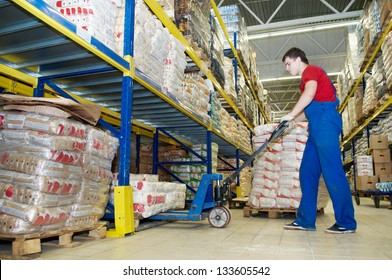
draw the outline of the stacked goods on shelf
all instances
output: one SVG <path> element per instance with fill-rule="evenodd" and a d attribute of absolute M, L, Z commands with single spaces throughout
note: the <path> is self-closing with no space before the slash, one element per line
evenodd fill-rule
<path fill-rule="evenodd" d="M 374 79 L 371 75 L 366 78 L 366 87 L 364 92 L 363 107 L 363 116 L 366 118 L 370 116 L 374 111 L 377 105 L 377 100 L 375 88 L 374 83 Z"/>
<path fill-rule="evenodd" d="M 213 75 L 223 88 L 225 86 L 225 74 L 223 69 L 225 56 L 224 55 L 224 48 L 223 44 L 224 40 L 224 35 L 222 30 L 219 25 L 219 23 L 215 17 L 211 17 L 211 33 L 212 31 L 211 38 L 212 38 L 211 45 L 211 54 L 210 58 L 211 62 L 211 70 Z"/>
<path fill-rule="evenodd" d="M 123 4 L 123 0 L 111 1 L 102 0 L 86 1 L 50 0 L 44 0 L 50 5 L 71 22 L 76 25 L 80 34 L 82 34 L 80 30 L 85 30 L 90 35 L 94 37 L 109 48 L 114 51 L 116 47 L 116 38 L 123 33 L 123 24 L 120 29 L 116 29 L 117 20 L 123 21 L 124 20 L 119 18 L 124 16 L 120 8 Z"/>
<path fill-rule="evenodd" d="M 241 14 L 238 5 L 219 6 L 219 12 L 225 25 L 230 37 L 230 41 L 233 42 L 235 41 L 234 34 L 236 34 L 236 41 L 238 54 L 241 61 L 248 75 L 249 75 L 251 56 L 252 51 L 248 39 L 247 34 L 247 30 L 244 19 Z M 224 45 L 225 49 L 230 49 L 230 45 L 226 39 Z"/>
<path fill-rule="evenodd" d="M 184 73 L 187 64 L 186 61 L 185 49 L 183 46 L 174 36 L 170 34 L 168 46 L 169 52 L 167 56 L 164 60 L 164 69 L 163 90 L 171 99 L 175 100 L 177 96 L 180 96 L 182 92 L 182 84 L 185 78 Z"/>
<path fill-rule="evenodd" d="M 382 44 L 381 48 L 384 59 L 384 63 L 386 78 L 386 83 L 388 90 L 392 90 L 392 41 L 392 31 L 390 31 L 386 36 Z"/>
<path fill-rule="evenodd" d="M 157 0 L 157 1 L 162 7 L 165 12 L 173 22 L 175 19 L 174 4 L 174 0 Z"/>
<path fill-rule="evenodd" d="M 250 88 L 246 85 L 245 78 L 242 72 L 238 72 L 238 86 L 237 105 L 239 109 L 243 114 L 251 123 L 255 123 L 257 118 L 255 120 L 255 113 L 257 112 L 257 108 L 256 103 L 251 92 Z"/>
<path fill-rule="evenodd" d="M 362 87 L 357 87 L 354 92 L 355 106 L 355 121 L 359 124 L 361 124 L 362 123 L 364 118 L 365 118 L 363 114 L 363 103 L 364 95 Z"/>
<path fill-rule="evenodd" d="M 231 184 L 231 190 L 237 194 L 237 197 L 248 197 L 251 189 L 252 181 L 252 170 L 248 165 L 239 173 L 239 190 L 237 189 L 236 180 Z M 222 158 L 223 160 L 218 160 L 218 173 L 222 174 L 224 179 L 233 174 L 236 168 L 236 158 Z M 243 161 L 240 158 L 238 167 L 241 167 L 243 165 Z"/>
<path fill-rule="evenodd" d="M 160 182 L 157 175 L 145 174 L 130 174 L 130 184 L 132 187 L 134 212 L 137 219 L 147 218 L 153 215 L 170 210 L 181 209 L 185 208 L 185 190 L 186 186 L 184 184 L 169 182 Z M 118 182 L 115 178 L 112 183 L 113 187 L 118 185 Z M 114 203 L 113 188 L 111 194 L 111 202 Z"/>
<path fill-rule="evenodd" d="M 224 90 L 227 96 L 236 104 L 237 104 L 237 95 L 235 87 L 235 79 L 233 63 L 232 59 L 228 58 L 229 57 L 224 57 L 224 62 L 223 66 L 225 81 Z M 223 98 L 221 98 L 222 100 L 223 102 Z"/>
<path fill-rule="evenodd" d="M 384 119 L 380 119 L 377 125 L 371 128 L 370 132 L 372 135 L 376 135 L 383 134 L 387 136 L 387 140 L 388 142 L 392 142 L 392 113 L 389 113 Z"/>
<path fill-rule="evenodd" d="M 211 3 L 208 1 L 203 1 L 175 0 L 175 21 L 177 26 L 180 31 L 191 43 L 195 43 L 201 50 L 204 55 L 203 59 L 207 66 L 210 66 L 210 62 L 208 58 L 210 57 L 211 26 L 209 20 L 211 7 Z"/>
<path fill-rule="evenodd" d="M 373 66 L 372 67 L 372 76 L 374 80 L 374 85 L 375 93 L 377 101 L 378 102 L 382 99 L 387 96 L 389 97 L 389 95 L 386 95 L 387 91 L 386 77 L 386 73 L 384 65 L 384 57 L 385 56 L 381 55 L 376 60 Z"/>
<path fill-rule="evenodd" d="M 180 42 L 169 32 L 149 9 L 147 5 L 142 0 L 137 0 L 135 4 L 134 53 L 135 67 L 148 77 L 147 78 L 172 99 L 176 101 L 176 96 L 181 92 L 181 88 L 184 77 L 184 71 L 186 67 L 186 57 L 184 53 L 184 48 Z M 123 55 L 123 33 L 118 39 L 116 51 L 119 55 Z M 120 17 L 116 26 L 124 26 L 123 17 Z M 121 13 L 124 13 L 124 7 L 121 7 Z"/>
<path fill-rule="evenodd" d="M 263 107 L 263 109 L 266 115 L 269 120 L 272 120 L 271 100 L 271 98 L 268 93 L 268 90 L 264 89 L 263 88 L 262 94 L 258 94 L 259 99 L 262 103 Z M 262 123 L 260 124 L 263 124 L 265 120 L 262 117 Z M 262 99 L 259 98 L 262 97 Z"/>
<path fill-rule="evenodd" d="M 200 72 L 194 72 L 185 74 L 185 79 L 183 84 L 183 88 L 181 94 L 177 95 L 178 101 L 182 106 L 187 109 L 200 119 L 205 123 L 210 124 L 211 119 L 208 113 L 210 105 L 210 91 L 205 79 L 202 76 Z"/>
<path fill-rule="evenodd" d="M 253 151 L 250 139 L 250 132 L 248 129 L 241 120 L 238 120 L 238 134 L 239 138 L 237 144 L 238 142 L 239 147 L 250 154 L 252 154 Z"/>
<path fill-rule="evenodd" d="M 239 138 L 239 134 L 238 129 L 237 120 L 232 116 L 223 108 L 222 107 L 221 113 L 222 119 L 221 126 L 221 130 L 224 136 L 229 140 L 235 143 L 237 143 Z"/>
<path fill-rule="evenodd" d="M 348 94 L 354 84 L 360 76 L 360 67 L 362 64 L 364 58 L 364 54 L 362 48 L 363 45 L 359 43 L 358 37 L 362 34 L 359 27 L 362 25 L 358 24 L 355 26 L 351 26 L 347 28 L 348 33 L 347 38 L 347 45 L 346 49 L 347 53 L 344 70 L 342 74 L 338 78 L 338 85 L 339 93 L 338 97 L 340 100 L 344 100 Z"/>
<path fill-rule="evenodd" d="M 136 68 L 143 72 L 149 79 L 160 87 L 163 85 L 164 77 L 164 70 L 165 66 L 164 61 L 168 56 L 169 53 L 170 33 L 154 15 L 148 8 L 144 1 L 137 0 L 135 8 L 134 49 L 134 59 Z"/>
<path fill-rule="evenodd" d="M 382 28 L 382 30 L 385 30 L 388 25 L 391 22 L 392 18 L 392 2 L 389 0 L 379 0 L 380 14 L 380 21 Z"/>
<path fill-rule="evenodd" d="M 222 133 L 221 128 L 222 118 L 221 111 L 224 110 L 220 101 L 218 97 L 219 93 L 217 92 L 211 92 L 211 111 L 210 109 L 211 115 L 210 115 L 212 123 L 212 128 L 220 133 Z"/>
<path fill-rule="evenodd" d="M 187 164 L 186 161 L 200 161 L 201 159 L 197 156 L 190 152 L 190 156 L 186 158 L 182 157 L 175 161 L 184 161 L 184 164 L 180 165 L 172 165 L 170 168 L 172 172 L 186 184 L 192 188 L 196 191 L 202 178 L 204 174 L 207 174 L 207 166 L 204 164 Z M 216 143 L 211 143 L 211 155 L 212 173 L 217 173 L 218 157 L 218 152 L 219 148 Z M 207 144 L 197 144 L 192 146 L 192 150 L 202 157 L 207 158 Z M 186 199 L 194 199 L 194 193 L 187 189 L 186 194 Z"/>
<path fill-rule="evenodd" d="M 276 139 L 267 146 L 266 150 L 257 157 L 255 161 L 253 174 L 252 189 L 249 196 L 248 205 L 253 208 L 257 209 L 264 208 L 277 208 L 288 209 L 290 208 L 297 209 L 302 195 L 299 180 L 299 169 L 308 135 L 307 134 L 307 123 L 296 123 L 292 129 L 288 131 L 281 137 Z M 254 141 L 255 149 L 257 149 L 266 142 L 277 125 L 275 124 L 269 124 L 255 127 L 254 135 L 255 133 Z M 319 201 L 327 201 L 327 200 L 319 196 Z M 319 209 L 324 207 L 327 205 L 319 205 Z M 321 194 L 326 195 L 326 191 Z"/>
<path fill-rule="evenodd" d="M 158 154 L 158 158 L 159 162 L 181 161 L 185 158 L 189 157 L 188 152 L 188 151 L 180 147 L 172 145 L 165 145 L 167 146 L 160 145 L 158 149 L 159 149 Z M 160 168 L 158 170 L 158 174 L 161 181 L 172 181 L 173 178 L 167 172 Z M 170 170 L 171 166 L 169 165 L 165 165 L 164 167 Z"/>
<path fill-rule="evenodd" d="M 382 31 L 382 27 L 380 19 L 380 7 L 377 1 L 373 1 L 365 8 L 360 20 L 363 26 L 364 38 L 364 48 L 367 55 L 368 55 L 373 51 L 372 49 L 378 41 L 379 38 Z"/>
<path fill-rule="evenodd" d="M 152 174 L 153 162 L 153 146 L 150 144 L 142 144 L 140 145 L 139 154 L 139 173 L 144 174 Z"/>
<path fill-rule="evenodd" d="M 1 149 L 0 172 L 0 211 L 3 223 L 0 231 L 8 233 L 29 233 L 62 228 L 73 229 L 82 228 L 94 225 L 104 214 L 105 209 L 109 196 L 109 185 L 112 178 L 111 167 L 113 159 L 118 147 L 118 140 L 91 126 L 74 120 L 53 116 L 16 111 L 2 112 L 3 119 L 0 134 Z"/>

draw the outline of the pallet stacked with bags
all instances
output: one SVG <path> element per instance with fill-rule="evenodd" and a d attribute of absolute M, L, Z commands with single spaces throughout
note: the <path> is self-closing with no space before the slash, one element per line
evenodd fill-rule
<path fill-rule="evenodd" d="M 67 235 L 71 243 L 72 233 L 91 230 L 105 226 L 100 220 L 104 215 L 106 206 L 109 199 L 109 187 L 112 180 L 112 162 L 119 144 L 118 139 L 90 124 L 69 118 L 70 115 L 58 108 L 46 106 L 13 105 L 11 100 L 4 108 L 12 110 L 1 111 L 0 134 L 0 212 L 1 218 L 0 237 L 12 239 L 25 238 L 37 244 L 31 251 L 23 249 L 25 242 L 20 242 L 16 254 L 22 255 L 40 252 L 40 240 L 50 236 L 56 236 L 61 238 Z M 43 100 L 32 98 L 23 98 L 28 101 Z M 9 95 L 1 95 L 7 99 Z M 105 232 L 100 237 L 105 237 Z M 42 108 L 37 112 L 38 107 Z"/>
<path fill-rule="evenodd" d="M 308 136 L 307 127 L 307 123 L 295 123 L 291 129 L 284 133 L 282 137 L 276 139 L 268 145 L 265 151 L 258 155 L 255 161 L 253 175 L 252 186 L 246 208 L 244 206 L 244 216 L 249 217 L 254 212 L 267 212 L 270 218 L 276 218 L 278 214 L 291 213 L 295 213 L 298 207 L 302 195 L 300 187 L 299 174 L 299 169 Z M 256 150 L 268 140 L 277 125 L 275 124 L 269 124 L 255 127 L 253 142 Z M 318 210 L 324 209 L 328 201 L 328 196 L 325 185 L 321 183 L 319 187 Z"/>

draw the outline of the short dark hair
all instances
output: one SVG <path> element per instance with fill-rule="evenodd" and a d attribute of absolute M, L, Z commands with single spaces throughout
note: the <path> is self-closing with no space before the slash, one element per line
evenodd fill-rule
<path fill-rule="evenodd" d="M 282 61 L 283 63 L 286 59 L 288 57 L 292 59 L 295 59 L 299 57 L 301 58 L 301 61 L 307 64 L 309 64 L 309 62 L 307 58 L 305 53 L 301 49 L 294 47 L 290 49 L 283 55 Z"/>

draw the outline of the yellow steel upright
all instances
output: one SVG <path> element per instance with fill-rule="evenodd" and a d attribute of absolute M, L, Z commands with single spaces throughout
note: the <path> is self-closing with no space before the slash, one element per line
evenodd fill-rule
<path fill-rule="evenodd" d="M 131 186 L 114 186 L 114 199 L 115 229 L 109 229 L 106 234 L 107 237 L 114 237 L 116 238 L 123 237 L 127 234 L 133 234 L 135 231 L 134 217 L 133 204 L 133 195 Z"/>
<path fill-rule="evenodd" d="M 236 186 L 236 194 L 237 198 L 242 198 L 243 196 L 242 191 L 242 187 L 240 186 Z"/>

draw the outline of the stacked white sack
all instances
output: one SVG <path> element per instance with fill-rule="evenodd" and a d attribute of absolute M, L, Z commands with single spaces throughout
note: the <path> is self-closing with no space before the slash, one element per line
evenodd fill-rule
<path fill-rule="evenodd" d="M 85 152 L 89 145 L 88 134 L 88 126 L 73 120 L 30 113 L 9 111 L 1 113 L 0 139 L 2 143 L 0 151 L 0 182 L 1 186 L 0 197 L 0 210 L 3 214 L 4 224 L 1 230 L 8 233 L 25 233 L 35 231 L 43 231 L 47 229 L 56 229 L 68 224 L 72 208 L 78 201 L 80 192 L 83 188 L 86 180 L 89 176 L 93 176 L 97 179 L 111 179 L 111 171 L 103 172 L 100 168 L 98 174 L 91 175 L 98 167 L 89 168 L 87 163 L 91 161 Z M 90 213 L 90 222 L 97 222 L 98 216 L 94 213 Z M 83 226 L 89 225 L 84 219 Z"/>
<path fill-rule="evenodd" d="M 121 35 L 115 32 L 122 32 L 122 29 L 118 31 L 116 27 L 119 15 L 119 7 L 124 4 L 122 0 L 106 1 L 108 0 L 93 0 L 95 1 L 77 0 L 72 1 L 64 0 L 44 0 L 50 5 L 71 22 L 76 25 L 79 31 L 84 30 L 90 35 L 94 37 L 109 48 L 114 51 L 116 43 L 116 38 Z M 79 33 L 83 36 L 86 37 L 85 34 Z"/>
<path fill-rule="evenodd" d="M 186 187 L 184 184 L 167 182 L 158 182 L 158 175 L 142 174 L 130 174 L 130 185 L 132 186 L 133 194 L 133 204 L 134 212 L 137 218 L 146 218 L 169 210 L 182 209 L 185 207 L 185 191 Z M 117 180 L 113 180 L 113 187 L 118 184 Z M 111 202 L 115 204 L 113 194 L 111 197 Z"/>
<path fill-rule="evenodd" d="M 249 196 L 248 205 L 255 208 L 297 208 L 301 197 L 299 178 L 299 168 L 303 152 L 307 138 L 307 125 L 304 123 L 297 123 L 290 131 L 286 132 L 284 136 L 276 139 L 267 146 L 267 147 L 257 158 L 254 165 L 254 171 L 252 185 L 252 189 Z M 268 140 L 272 132 L 275 128 L 277 124 L 269 124 L 255 127 L 254 148 L 256 150 Z"/>

